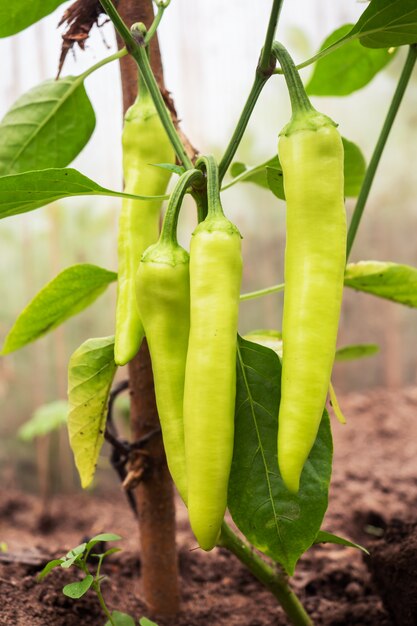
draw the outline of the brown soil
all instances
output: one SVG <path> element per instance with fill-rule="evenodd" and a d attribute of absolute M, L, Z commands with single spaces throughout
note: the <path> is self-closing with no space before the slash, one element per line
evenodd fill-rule
<path fill-rule="evenodd" d="M 326 626 L 383 626 L 394 625 L 409 626 L 417 624 L 417 531 L 415 512 L 417 497 L 417 387 L 398 392 L 376 391 L 364 396 L 349 396 L 342 404 L 349 421 L 346 428 L 334 423 L 335 459 L 329 510 L 323 528 L 361 542 L 371 550 L 371 558 L 365 557 L 357 550 L 329 545 L 313 547 L 299 562 L 293 584 L 315 624 Z M 12 490 L 3 490 L 0 494 L 0 542 L 7 544 L 8 553 L 16 562 L 4 563 L 0 552 L 0 625 L 23 626 L 101 626 L 105 622 L 94 595 L 90 592 L 80 600 L 70 600 L 61 593 L 62 586 L 75 579 L 73 572 L 58 569 L 40 584 L 36 583 L 35 576 L 42 566 L 36 562 L 59 556 L 88 536 L 103 531 L 118 533 L 125 538 L 121 544 L 124 551 L 111 557 L 103 568 L 109 579 L 103 584 L 103 592 L 110 608 L 126 612 L 139 617 L 148 613 L 140 598 L 140 562 L 136 550 L 135 522 L 121 493 L 111 493 L 107 499 L 90 493 L 54 497 L 48 519 L 41 519 L 40 503 L 35 496 Z M 182 591 L 182 610 L 178 619 L 165 621 L 152 616 L 162 626 L 280 626 L 288 623 L 277 603 L 233 556 L 218 548 L 208 555 L 196 549 L 183 508 L 178 505 L 178 538 Z"/>

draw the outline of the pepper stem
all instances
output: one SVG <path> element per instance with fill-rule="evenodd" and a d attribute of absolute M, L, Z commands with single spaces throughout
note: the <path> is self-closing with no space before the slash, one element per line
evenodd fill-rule
<path fill-rule="evenodd" d="M 179 215 L 183 199 L 188 190 L 193 183 L 197 182 L 201 183 L 203 177 L 202 172 L 198 169 L 192 169 L 186 171 L 179 179 L 170 197 L 161 232 L 159 239 L 159 243 L 164 243 L 172 245 L 178 245 L 177 236 L 177 227 Z"/>
<path fill-rule="evenodd" d="M 201 156 L 196 162 L 196 166 L 202 170 L 204 169 L 206 173 L 207 185 L 207 193 L 208 217 L 220 216 L 224 216 L 224 214 L 220 198 L 220 193 L 219 170 L 216 162 L 213 156 Z"/>
<path fill-rule="evenodd" d="M 310 112 L 315 110 L 308 97 L 298 71 L 290 54 L 282 44 L 278 42 L 274 42 L 272 49 L 273 54 L 275 55 L 280 64 L 288 87 L 291 103 L 293 117 L 300 113 Z"/>

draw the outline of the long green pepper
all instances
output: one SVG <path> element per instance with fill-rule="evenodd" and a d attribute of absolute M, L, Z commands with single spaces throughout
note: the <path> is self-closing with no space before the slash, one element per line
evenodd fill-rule
<path fill-rule="evenodd" d="M 284 186 L 287 204 L 287 236 L 285 256 L 285 284 L 283 326 L 283 358 L 278 437 L 278 461 L 282 478 L 290 491 L 297 493 L 302 470 L 316 438 L 329 387 L 331 373 L 334 360 L 342 296 L 346 253 L 346 219 L 344 203 L 343 143 L 333 121 L 316 111 L 309 102 L 298 74 L 286 50 L 276 43 L 275 52 L 280 62 L 289 86 L 293 109 L 292 119 L 280 134 L 278 152 L 284 176 Z"/>
<path fill-rule="evenodd" d="M 183 413 L 183 405 L 185 370 L 190 327 L 190 300 L 189 253 L 177 243 L 176 231 L 179 212 L 182 200 L 189 186 L 195 181 L 202 180 L 203 176 L 200 170 L 188 170 L 179 180 L 171 195 L 159 240 L 155 245 L 149 247 L 143 254 L 136 277 L 137 299 L 140 317 L 144 327 L 151 357 L 154 380 L 156 401 L 162 432 L 168 467 L 174 482 L 183 500 L 187 503 L 187 476 L 185 456 Z"/>
<path fill-rule="evenodd" d="M 144 329 L 137 310 L 135 280 L 137 270 L 143 251 L 158 239 L 161 201 L 137 201 L 133 199 L 124 199 L 119 220 L 118 249 L 118 290 L 116 314 L 115 349 L 115 363 L 122 366 L 130 361 L 138 351 L 144 335 Z M 139 93 L 135 102 L 126 113 L 122 137 L 123 157 L 123 170 L 126 193 L 146 195 L 164 195 L 171 175 L 169 171 L 153 166 L 159 163 L 175 163 L 175 154 L 144 82 L 140 80 Z"/>
<path fill-rule="evenodd" d="M 224 215 L 220 200 L 217 166 L 211 157 L 203 157 L 196 163 L 207 170 L 208 216 L 199 224 L 193 233 L 190 252 L 190 333 L 185 376 L 184 401 L 184 423 L 186 460 L 188 480 L 188 507 L 191 527 L 201 548 L 209 551 L 216 545 L 227 503 L 227 490 L 233 450 L 235 397 L 236 389 L 236 346 L 239 300 L 242 270 L 241 245 L 241 236 L 238 230 Z"/>

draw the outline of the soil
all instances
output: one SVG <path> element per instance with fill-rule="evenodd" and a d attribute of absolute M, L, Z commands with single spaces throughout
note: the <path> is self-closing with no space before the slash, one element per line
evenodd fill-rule
<path fill-rule="evenodd" d="M 415 507 L 417 499 L 417 387 L 397 392 L 381 390 L 364 395 L 352 395 L 345 398 L 342 404 L 349 423 L 344 427 L 334 422 L 335 455 L 330 504 L 323 528 L 361 543 L 370 550 L 371 556 L 367 557 L 357 550 L 328 544 L 311 548 L 301 559 L 292 583 L 316 626 L 417 626 L 417 529 Z M 222 549 L 216 549 L 208 554 L 196 550 L 183 507 L 178 503 L 178 541 L 182 594 L 181 615 L 176 619 L 167 621 L 148 614 L 141 599 L 140 578 L 140 557 L 137 552 L 135 521 L 121 492 L 110 493 L 107 498 L 91 493 L 57 496 L 52 501 L 48 517 L 42 517 L 39 498 L 17 490 L 5 489 L 0 492 L 0 539 L 7 547 L 7 553 L 0 553 L 0 625 L 23 626 L 102 626 L 105 621 L 95 596 L 90 592 L 80 600 L 72 600 L 62 595 L 61 588 L 74 579 L 74 574 L 59 568 L 40 584 L 34 579 L 46 560 L 60 556 L 87 536 L 104 531 L 118 533 L 125 538 L 121 544 L 123 551 L 108 558 L 103 571 L 109 578 L 103 584 L 103 592 L 109 607 L 139 617 L 146 615 L 153 618 L 162 626 L 282 626 L 289 623 L 275 600 L 234 557 Z"/>

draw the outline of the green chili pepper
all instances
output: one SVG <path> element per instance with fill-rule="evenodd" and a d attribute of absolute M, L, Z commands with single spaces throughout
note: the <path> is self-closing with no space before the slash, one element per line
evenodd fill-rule
<path fill-rule="evenodd" d="M 204 178 L 200 170 L 188 170 L 179 180 L 170 198 L 160 237 L 157 243 L 146 250 L 139 265 L 136 282 L 139 313 L 144 327 L 151 356 L 157 407 L 160 420 L 168 467 L 172 477 L 184 502 L 187 502 L 187 478 L 185 458 L 183 415 L 183 403 L 185 368 L 190 327 L 189 258 L 188 252 L 178 245 L 176 234 L 177 221 L 182 200 L 189 186 L 195 181 Z"/>
<path fill-rule="evenodd" d="M 285 257 L 285 284 L 283 326 L 283 359 L 278 441 L 278 462 L 282 478 L 290 491 L 298 492 L 301 472 L 316 438 L 329 386 L 335 351 L 342 297 L 346 250 L 346 218 L 344 205 L 343 144 L 333 121 L 315 110 L 309 102 L 300 79 L 288 54 L 281 46 L 275 46 L 275 52 L 279 59 L 289 86 L 293 110 L 292 119 L 280 134 L 278 151 L 284 177 L 284 186 L 287 204 L 287 235 Z"/>
<path fill-rule="evenodd" d="M 241 237 L 239 231 L 224 215 L 220 200 L 217 167 L 211 157 L 203 157 L 196 163 L 207 169 L 208 214 L 206 219 L 198 225 L 192 236 L 190 255 L 190 333 L 186 367 L 184 397 L 184 420 L 186 459 L 188 480 L 188 507 L 191 526 L 199 544 L 205 550 L 213 549 L 217 541 L 227 502 L 227 489 L 233 450 L 235 397 L 236 389 L 236 345 L 239 299 L 242 269 L 241 248 Z"/>
<path fill-rule="evenodd" d="M 124 198 L 119 221 L 118 250 L 118 291 L 116 315 L 115 350 L 115 362 L 119 365 L 123 365 L 130 361 L 138 351 L 144 334 L 143 328 L 137 309 L 135 287 L 135 277 L 142 254 L 146 248 L 158 239 L 161 201 L 139 201 Z M 170 178 L 170 171 L 151 165 L 161 163 L 175 163 L 175 154 L 144 83 L 141 79 L 138 98 L 126 113 L 122 137 L 123 153 L 123 169 L 126 193 L 144 195 L 164 195 Z"/>

